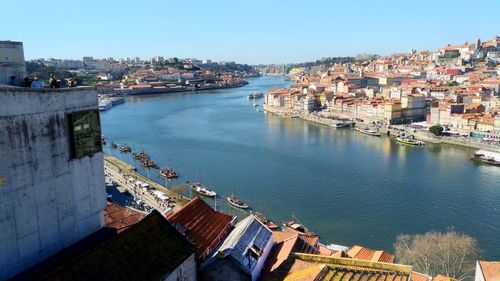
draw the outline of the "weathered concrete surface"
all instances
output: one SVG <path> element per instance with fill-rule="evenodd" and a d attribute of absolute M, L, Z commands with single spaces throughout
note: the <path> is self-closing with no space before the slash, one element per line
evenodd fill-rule
<path fill-rule="evenodd" d="M 36 89 L 9 87 L 0 87 L 0 175 L 6 179 L 6 183 L 0 187 L 0 280 L 7 279 L 99 229 L 103 226 L 103 211 L 105 207 L 105 197 L 103 162 L 102 152 L 79 159 L 69 159 L 65 114 L 81 110 L 98 109 L 97 92 L 92 88 L 84 87 L 68 89 Z"/>

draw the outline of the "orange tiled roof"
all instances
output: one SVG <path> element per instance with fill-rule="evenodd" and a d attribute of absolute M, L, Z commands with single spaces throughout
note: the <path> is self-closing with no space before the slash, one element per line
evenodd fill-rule
<path fill-rule="evenodd" d="M 459 281 L 455 279 L 450 277 L 439 274 L 433 278 L 433 281 Z"/>
<path fill-rule="evenodd" d="M 432 279 L 431 276 L 420 273 L 413 271 L 412 270 L 411 279 L 413 281 L 428 281 Z"/>
<path fill-rule="evenodd" d="M 478 261 L 480 267 L 485 281 L 496 281 L 500 280 L 500 261 L 494 262 L 482 261 Z"/>
<path fill-rule="evenodd" d="M 104 211 L 105 226 L 113 228 L 119 233 L 127 229 L 127 228 L 143 219 L 144 216 L 142 214 L 135 212 L 128 208 L 122 207 L 111 202 L 107 202 L 107 206 Z"/>
<path fill-rule="evenodd" d="M 357 259 L 367 260 L 379 262 L 392 263 L 394 262 L 394 256 L 384 251 L 376 250 L 374 250 L 357 245 L 355 245 L 348 251 L 347 255 L 352 258 Z"/>
<path fill-rule="evenodd" d="M 199 197 L 196 197 L 178 211 L 167 218 L 173 225 L 181 229 L 185 229 L 184 233 L 185 237 L 196 245 L 196 259 L 202 259 L 212 251 L 220 241 L 222 241 L 229 232 L 231 228 L 232 216 L 216 211 Z"/>

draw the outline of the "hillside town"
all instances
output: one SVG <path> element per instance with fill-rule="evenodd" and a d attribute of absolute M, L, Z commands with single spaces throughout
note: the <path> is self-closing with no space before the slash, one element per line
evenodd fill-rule
<path fill-rule="evenodd" d="M 487 138 L 497 142 L 500 138 L 500 101 L 499 97 L 500 81 L 498 77 L 500 70 L 500 37 L 496 36 L 490 40 L 482 41 L 478 39 L 473 43 L 466 42 L 461 45 L 447 45 L 435 51 L 418 51 L 411 49 L 408 53 L 379 57 L 372 60 L 359 63 L 333 64 L 327 70 L 310 73 L 308 68 L 294 68 L 289 71 L 295 82 L 289 89 L 273 89 L 265 97 L 266 111 L 288 116 L 314 116 L 323 118 L 344 119 L 365 123 L 372 123 L 385 126 L 415 123 L 424 128 L 437 124 L 444 127 L 444 133 L 450 136 Z"/>

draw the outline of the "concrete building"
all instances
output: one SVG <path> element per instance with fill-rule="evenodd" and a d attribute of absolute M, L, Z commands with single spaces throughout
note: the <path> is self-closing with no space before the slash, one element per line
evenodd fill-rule
<path fill-rule="evenodd" d="M 0 187 L 0 248 L 2 252 L 0 256 L 0 280 L 4 280 L 16 274 L 100 229 L 104 225 L 103 212 L 106 206 L 104 182 L 103 159 L 100 140 L 101 136 L 98 107 L 97 93 L 94 88 L 84 87 L 65 89 L 35 89 L 5 86 L 0 85 L 0 176 L 5 178 Z M 19 59 L 23 52 L 16 49 Z M 18 68 L 22 69 L 22 63 L 18 62 Z M 1 71 L 0 77 L 7 76 Z"/>
<path fill-rule="evenodd" d="M 23 44 L 22 42 L 6 41 L 0 41 L 0 84 L 8 84 L 12 76 L 16 76 L 16 84 L 20 86 L 26 76 L 26 70 L 24 57 Z"/>

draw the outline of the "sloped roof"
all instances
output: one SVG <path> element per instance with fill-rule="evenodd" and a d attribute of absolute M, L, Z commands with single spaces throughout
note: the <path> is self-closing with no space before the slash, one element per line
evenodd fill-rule
<path fill-rule="evenodd" d="M 136 212 L 128 208 L 125 208 L 110 202 L 107 202 L 107 206 L 104 211 L 105 226 L 116 229 L 117 233 L 119 233 L 125 230 L 134 224 L 140 221 L 145 216 L 141 214 Z"/>
<path fill-rule="evenodd" d="M 216 211 L 203 200 L 199 197 L 196 197 L 178 211 L 167 218 L 174 226 L 180 226 L 185 230 L 184 234 L 186 238 L 196 245 L 196 259 L 202 259 L 212 251 L 223 238 L 227 235 L 230 230 L 233 217 L 224 213 Z"/>
<path fill-rule="evenodd" d="M 154 211 L 142 220 L 120 234 L 105 242 L 71 259 L 65 261 L 54 270 L 45 275 L 37 280 L 155 280 L 159 280 L 183 263 L 195 250 L 194 245 L 188 242 L 158 211 Z"/>
<path fill-rule="evenodd" d="M 428 281 L 432 280 L 431 276 L 424 274 L 418 272 L 412 271 L 411 277 L 412 275 L 412 281 Z"/>
<path fill-rule="evenodd" d="M 272 272 L 266 280 L 302 280 L 300 281 L 312 280 L 363 281 L 389 280 L 394 281 L 406 281 L 410 279 L 411 274 L 411 266 L 396 264 L 375 262 L 355 259 L 330 257 L 317 255 L 294 253 L 274 271 Z"/>
<path fill-rule="evenodd" d="M 347 253 L 347 255 L 352 258 L 372 261 L 381 262 L 392 263 L 394 260 L 394 256 L 384 251 L 378 250 L 374 250 L 357 245 L 354 245 Z"/>
<path fill-rule="evenodd" d="M 433 278 L 433 281 L 457 281 L 459 280 L 450 277 L 439 274 Z"/>
<path fill-rule="evenodd" d="M 250 215 L 238 223 L 219 248 L 216 255 L 219 257 L 225 257 L 230 256 L 247 270 L 250 272 L 254 269 L 258 261 L 259 260 L 250 255 L 248 249 L 254 245 L 263 251 L 268 242 L 273 239 L 272 231 L 271 231 L 264 225 L 253 215 Z"/>
<path fill-rule="evenodd" d="M 493 262 L 485 261 L 478 261 L 485 281 L 500 281 L 500 261 Z"/>

